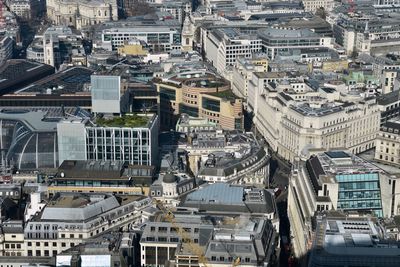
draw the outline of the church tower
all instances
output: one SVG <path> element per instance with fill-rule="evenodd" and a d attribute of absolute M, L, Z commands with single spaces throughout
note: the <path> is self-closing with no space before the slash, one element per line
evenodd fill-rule
<path fill-rule="evenodd" d="M 181 42 L 182 46 L 182 51 L 186 51 L 185 52 L 194 50 L 193 49 L 193 44 L 194 38 L 195 28 L 190 18 L 190 13 L 186 13 L 182 28 Z"/>

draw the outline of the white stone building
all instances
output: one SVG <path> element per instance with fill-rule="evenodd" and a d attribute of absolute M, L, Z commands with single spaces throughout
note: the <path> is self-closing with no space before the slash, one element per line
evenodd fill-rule
<path fill-rule="evenodd" d="M 258 130 L 264 137 L 274 151 L 287 160 L 293 162 L 296 157 L 307 156 L 310 150 L 348 149 L 353 153 L 359 153 L 375 146 L 375 136 L 379 130 L 380 120 L 380 110 L 375 98 L 365 98 L 360 95 L 352 95 L 342 94 L 334 90 L 326 90 L 311 88 L 307 82 L 299 80 L 298 82 L 291 81 L 280 84 L 259 83 L 259 75 L 254 74 L 249 90 L 249 102 L 253 99 L 254 122 Z"/>
<path fill-rule="evenodd" d="M 67 1 L 61 0 L 47 0 L 47 15 L 50 20 L 57 25 L 73 26 L 79 29 L 86 26 L 98 24 L 109 21 L 114 21 L 118 20 L 118 9 L 116 0 L 92 0 L 88 1 L 68 0 Z"/>

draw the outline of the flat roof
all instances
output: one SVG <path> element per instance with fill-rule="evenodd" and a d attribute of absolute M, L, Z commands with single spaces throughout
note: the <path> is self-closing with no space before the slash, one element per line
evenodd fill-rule
<path fill-rule="evenodd" d="M 91 76 L 94 71 L 88 68 L 84 67 L 73 67 L 49 76 L 36 82 L 17 91 L 16 94 L 34 93 L 38 94 L 51 95 L 60 95 L 82 93 L 91 94 L 85 88 L 85 84 L 90 84 L 91 80 Z"/>

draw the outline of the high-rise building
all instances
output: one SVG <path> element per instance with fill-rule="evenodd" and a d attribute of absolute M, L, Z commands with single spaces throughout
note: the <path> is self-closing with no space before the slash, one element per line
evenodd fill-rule
<path fill-rule="evenodd" d="M 208 118 L 211 122 L 215 122 L 225 129 L 243 129 L 242 99 L 235 96 L 230 89 L 230 85 L 226 80 L 219 77 L 212 73 L 203 70 L 197 71 L 189 71 L 184 69 L 181 73 L 173 73 L 168 77 L 158 80 L 156 84 L 159 95 L 160 114 L 162 126 L 168 127 L 175 127 L 179 114 L 185 113 L 193 117 Z"/>
<path fill-rule="evenodd" d="M 117 117 L 109 119 L 96 119 L 96 125 L 86 119 L 76 119 L 72 118 L 61 122 L 57 124 L 57 129 L 60 164 L 65 160 L 92 160 L 115 161 L 126 161 L 134 165 L 154 165 L 157 159 L 158 149 L 158 133 L 159 123 L 158 116 L 153 114 L 141 116 L 135 115 L 126 115 L 122 117 Z"/>
<path fill-rule="evenodd" d="M 288 214 L 291 225 L 291 235 L 295 236 L 293 244 L 295 254 L 299 257 L 306 254 L 309 248 L 309 245 L 312 240 L 312 218 L 316 212 L 321 212 L 331 210 L 364 213 L 379 217 L 389 217 L 398 213 L 398 197 L 396 197 L 397 187 L 395 186 L 396 180 L 374 165 L 352 154 L 342 151 L 330 151 L 316 154 L 305 161 L 296 162 L 293 167 L 288 188 Z"/>

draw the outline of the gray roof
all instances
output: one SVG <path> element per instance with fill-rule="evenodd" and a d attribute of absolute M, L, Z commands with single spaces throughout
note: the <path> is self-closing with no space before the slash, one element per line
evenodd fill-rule
<path fill-rule="evenodd" d="M 250 213 L 266 214 L 275 212 L 275 202 L 272 193 L 263 189 L 251 188 L 246 188 L 242 186 L 236 186 L 224 183 L 214 183 L 216 184 L 211 184 L 199 189 L 196 191 L 187 195 L 185 200 L 183 200 L 180 206 L 185 207 L 197 208 L 206 212 L 225 213 L 233 214 Z"/>
<path fill-rule="evenodd" d="M 23 124 L 30 130 L 33 132 L 55 132 L 57 125 L 58 120 L 46 120 L 45 116 L 47 113 L 43 111 L 30 111 L 21 109 L 19 110 L 8 110 L 4 109 L 0 111 L 0 120 L 6 120 L 19 121 Z"/>
<path fill-rule="evenodd" d="M 261 37 L 274 38 L 281 38 L 285 39 L 290 38 L 314 38 L 319 36 L 315 33 L 309 29 L 300 29 L 288 28 L 272 27 L 268 27 L 270 28 L 263 29 L 259 31 L 259 33 Z"/>
<path fill-rule="evenodd" d="M 235 187 L 228 184 L 221 183 L 217 183 L 205 187 L 198 190 L 188 195 L 186 201 L 200 202 L 205 203 L 225 204 L 226 205 L 242 204 L 243 200 L 244 188 L 242 187 Z"/>
<path fill-rule="evenodd" d="M 65 195 L 64 195 L 54 197 L 57 199 L 52 200 L 45 208 L 41 217 L 41 220 L 60 220 L 60 218 L 66 221 L 84 221 L 91 218 L 96 217 L 107 211 L 114 209 L 120 206 L 118 201 L 115 196 L 109 196 L 103 199 L 97 201 L 93 201 L 90 197 L 82 195 L 76 196 L 78 195 L 69 194 Z"/>

